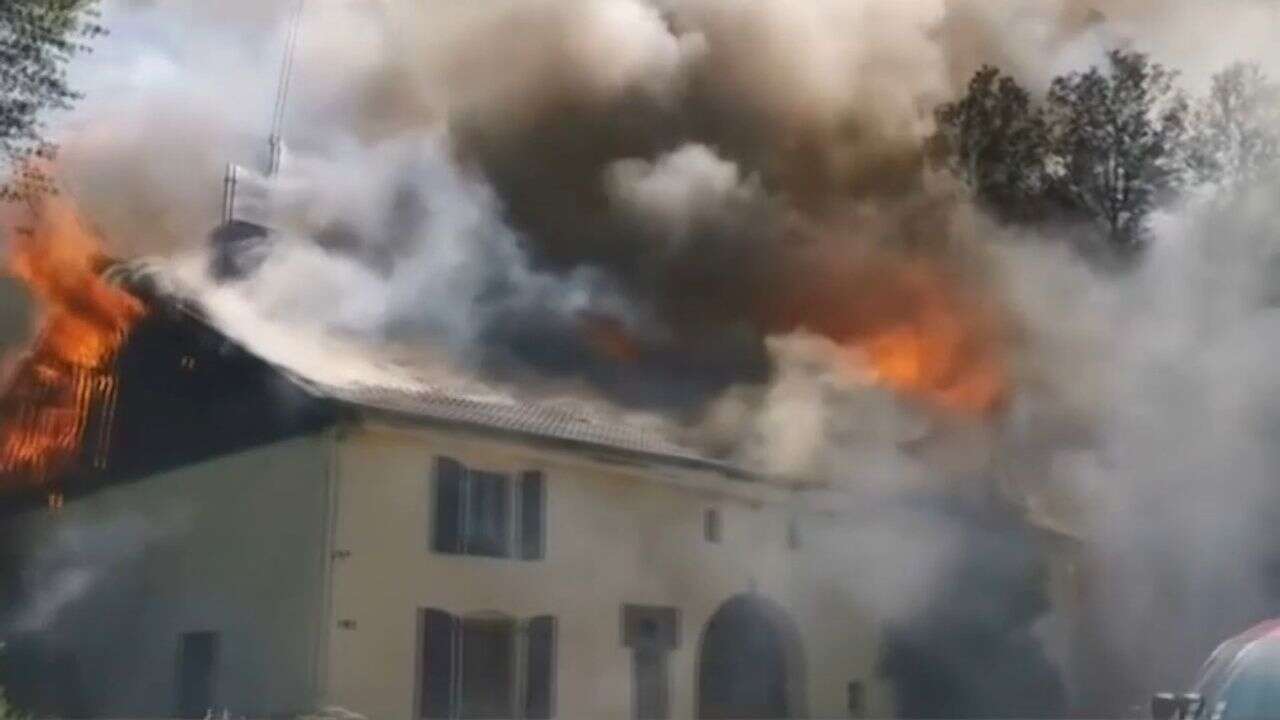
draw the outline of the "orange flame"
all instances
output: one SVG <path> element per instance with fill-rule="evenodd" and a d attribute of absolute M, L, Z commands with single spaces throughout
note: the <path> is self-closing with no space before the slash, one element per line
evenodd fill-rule
<path fill-rule="evenodd" d="M 984 416 L 997 412 L 1005 405 L 1009 389 L 1008 375 L 994 318 L 983 308 L 964 297 L 955 287 L 927 266 L 912 266 L 896 271 L 893 282 L 896 302 L 892 312 L 882 317 L 872 317 L 862 329 L 840 343 L 850 350 L 851 358 L 868 380 L 951 412 Z"/>
<path fill-rule="evenodd" d="M 61 198 L 41 201 L 24 226 L 11 231 L 7 270 L 26 285 L 41 309 L 40 328 L 31 346 L 15 366 L 0 395 L 0 473 L 36 486 L 48 486 L 54 474 L 76 460 L 87 433 L 93 426 L 100 435 L 93 464 L 105 465 L 105 442 L 118 388 L 113 369 L 115 357 L 128 332 L 145 312 L 140 300 L 104 281 L 98 273 L 107 262 L 97 238 L 82 225 L 73 207 Z"/>
<path fill-rule="evenodd" d="M 772 314 L 774 330 L 806 329 L 825 336 L 844 349 L 845 370 L 861 379 L 952 414 L 987 418 L 1005 408 L 1010 392 L 1004 317 L 994 307 L 983 302 L 981 288 L 971 287 L 944 270 L 940 261 L 889 255 L 830 258 L 810 266 L 802 276 L 809 280 Z"/>

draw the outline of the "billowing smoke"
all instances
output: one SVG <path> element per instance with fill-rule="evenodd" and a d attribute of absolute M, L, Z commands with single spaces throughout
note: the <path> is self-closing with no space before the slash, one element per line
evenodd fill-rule
<path fill-rule="evenodd" d="M 1253 58 L 1280 76 L 1271 36 L 1277 9 L 1266 2 L 905 2 L 677 0 L 489 0 L 481 3 L 312 0 L 304 8 L 284 132 L 288 149 L 270 190 L 270 234 L 243 277 L 217 279 L 208 234 L 218 222 L 224 162 L 263 166 L 278 63 L 290 29 L 291 3 L 118 0 L 104 9 L 113 34 L 76 72 L 90 95 L 66 126 L 62 169 L 68 189 L 121 255 L 158 254 L 234 335 L 273 335 L 262 328 L 307 329 L 438 361 L 454 373 L 545 397 L 569 396 L 659 416 L 688 443 L 778 477 L 851 487 L 874 496 L 942 487 L 979 495 L 995 478 L 1017 487 L 1034 511 L 1078 528 L 1099 564 L 1096 633 L 1119 669 L 1110 678 L 1066 677 L 1073 691 L 1098 698 L 1180 683 L 1212 641 L 1274 608 L 1267 523 L 1275 417 L 1266 400 L 1280 375 L 1266 360 L 1274 327 L 1265 273 L 1275 218 L 1264 189 L 1227 210 L 1194 200 L 1163 211 L 1145 265 L 1121 276 L 1098 273 L 1060 241 L 1072 228 L 1014 231 L 986 218 L 925 162 L 934 106 L 957 95 L 978 65 L 993 62 L 1037 90 L 1057 74 L 1101 62 L 1110 47 L 1135 47 L 1185 71 L 1184 85 L 1195 92 L 1227 61 Z M 849 543 L 885 548 L 872 563 L 895 569 L 937 552 L 882 542 L 884 531 L 918 539 L 959 537 L 968 554 L 917 564 L 949 601 L 923 605 L 883 597 L 887 583 L 860 603 L 909 607 L 926 620 L 907 629 L 889 668 L 968 619 L 972 638 L 933 643 L 950 660 L 1004 642 L 1009 666 L 1041 666 L 1030 627 L 1042 609 L 1018 594 L 1030 574 L 1024 539 L 975 509 L 944 504 L 882 519 Z M 986 607 L 1007 607 L 1002 626 L 970 602 L 1004 584 Z M 1026 714 L 1026 705 L 974 702 L 967 709 Z M 973 558 L 986 559 L 990 584 L 972 582 Z M 939 535 L 911 532 L 923 516 L 945 529 Z"/>
<path fill-rule="evenodd" d="M 928 37 L 937 13 L 888 5 L 851 8 L 835 2 L 800 10 L 768 5 L 747 12 L 731 3 L 688 3 L 662 8 L 644 2 L 612 0 L 583 3 L 389 4 L 317 4 L 304 13 L 285 137 L 291 146 L 273 193 L 273 223 L 283 237 L 245 289 L 274 314 L 367 336 L 418 339 L 451 347 L 455 361 L 504 381 L 551 380 L 590 387 L 626 404 L 692 412 L 733 384 L 768 377 L 765 338 L 807 328 L 844 344 L 917 319 L 940 292 L 943 302 L 970 303 L 980 259 L 952 223 L 952 202 L 923 194 L 920 140 L 930 129 L 921 104 L 946 92 L 939 47 Z M 203 244 L 199 214 L 212 224 L 222 161 L 261 164 L 249 144 L 272 88 L 249 92 L 237 109 L 207 107 L 216 86 L 254 76 L 250 70 L 283 44 L 285 7 L 271 25 L 257 11 L 222 20 L 227 34 L 256 29 L 259 42 L 218 44 L 208 58 L 156 57 L 133 69 L 149 86 L 82 115 L 93 123 L 66 145 L 67 176 L 107 235 L 134 249 L 191 250 Z M 970 321 L 959 312 L 961 354 L 998 352 L 998 319 Z M 121 8 L 116 32 L 150 26 L 167 12 Z M 871 46 L 851 42 L 846 33 L 874 25 L 879 29 Z M 986 388 L 974 402 L 996 404 L 1000 391 Z M 140 162 L 159 150 L 166 160 Z M 989 362 L 963 356 L 956 364 Z"/>

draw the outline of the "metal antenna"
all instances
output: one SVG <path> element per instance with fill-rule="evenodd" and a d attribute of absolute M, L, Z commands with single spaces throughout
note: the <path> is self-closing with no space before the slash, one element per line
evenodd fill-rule
<path fill-rule="evenodd" d="M 291 23 L 281 67 L 277 94 L 269 139 L 270 158 L 267 175 L 272 176 L 279 172 L 282 152 L 282 133 L 298 35 L 302 16 L 306 0 L 298 0 Z"/>

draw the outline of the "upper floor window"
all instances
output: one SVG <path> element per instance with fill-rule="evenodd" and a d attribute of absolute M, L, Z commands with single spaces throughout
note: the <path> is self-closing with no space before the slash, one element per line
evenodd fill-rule
<path fill-rule="evenodd" d="M 439 457 L 436 462 L 434 482 L 434 522 L 432 546 L 437 552 L 495 557 L 517 557 L 523 559 L 541 559 L 545 554 L 545 482 L 541 472 L 528 471 L 513 480 L 509 475 L 470 468 L 451 458 Z"/>

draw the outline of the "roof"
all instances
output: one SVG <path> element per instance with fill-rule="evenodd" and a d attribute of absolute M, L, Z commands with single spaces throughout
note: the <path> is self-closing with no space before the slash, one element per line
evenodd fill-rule
<path fill-rule="evenodd" d="M 106 274 L 109 279 L 177 309 L 279 370 L 281 374 L 313 395 L 362 410 L 385 413 L 414 422 L 459 426 L 583 447 L 589 447 L 650 461 L 710 470 L 741 479 L 754 477 L 743 470 L 685 447 L 643 424 L 611 418 L 580 403 L 535 401 L 500 392 L 469 379 L 453 378 L 443 382 L 416 378 L 410 368 L 392 367 L 370 355 L 347 363 L 342 378 L 321 371 L 304 357 L 326 353 L 297 351 L 277 343 L 273 348 L 262 345 L 278 339 L 265 337 L 276 333 L 235 332 L 221 325 L 215 313 L 200 304 L 191 293 L 181 292 L 169 279 L 160 265 L 143 259 L 115 264 Z"/>
<path fill-rule="evenodd" d="M 341 387 L 320 385 L 301 378 L 301 383 L 314 393 L 358 408 L 384 412 L 412 420 L 482 429 L 581 446 L 589 446 L 655 461 L 707 469 L 742 478 L 748 477 L 748 473 L 736 467 L 707 457 L 669 440 L 659 433 L 637 425 L 602 418 L 580 409 L 555 403 L 523 401 L 500 395 L 475 395 L 456 388 L 425 386 L 415 389 L 369 385 Z"/>

